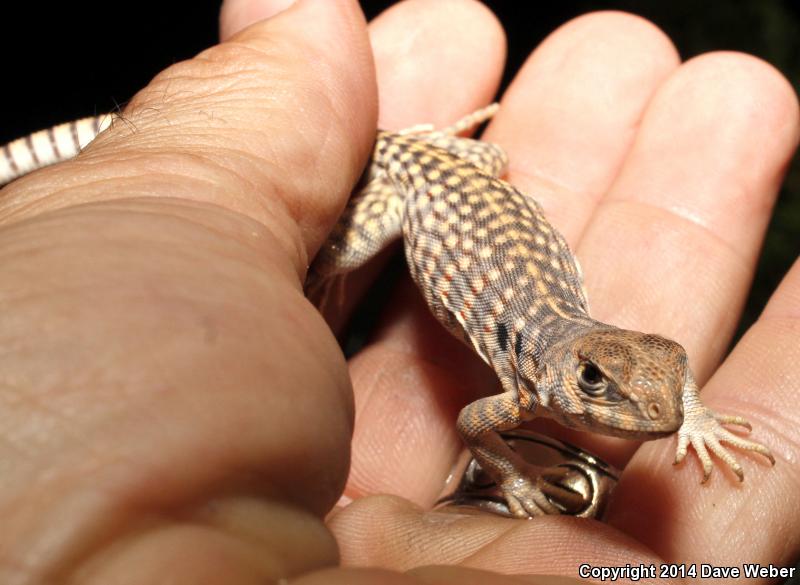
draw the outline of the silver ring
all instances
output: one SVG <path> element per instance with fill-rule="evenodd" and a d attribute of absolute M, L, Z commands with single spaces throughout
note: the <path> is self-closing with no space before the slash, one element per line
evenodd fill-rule
<path fill-rule="evenodd" d="M 618 482 L 619 470 L 597 457 L 573 445 L 526 430 L 514 430 L 500 433 L 501 438 L 526 461 L 538 476 L 547 499 L 564 515 L 602 519 L 612 492 Z M 464 513 L 486 511 L 503 516 L 512 517 L 501 491 L 495 482 L 485 473 L 469 451 L 465 450 L 457 462 L 447 481 L 443 495 L 436 504 L 437 510 Z"/>

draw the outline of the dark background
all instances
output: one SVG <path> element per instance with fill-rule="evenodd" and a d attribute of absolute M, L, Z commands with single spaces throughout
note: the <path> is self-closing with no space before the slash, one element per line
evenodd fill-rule
<path fill-rule="evenodd" d="M 217 41 L 218 0 L 196 0 L 190 3 L 141 0 L 133 3 L 107 3 L 100 12 L 89 2 L 54 3 L 46 8 L 37 3 L 15 4 L 16 15 L 4 19 L 0 41 L 3 87 L 0 114 L 0 144 L 34 130 L 82 116 L 110 111 L 123 104 L 157 72 L 174 62 L 190 57 Z M 665 2 L 651 0 L 600 2 L 574 0 L 548 3 L 487 1 L 503 23 L 508 34 L 509 54 L 504 86 L 532 49 L 552 30 L 574 16 L 597 9 L 619 9 L 634 12 L 652 20 L 672 38 L 684 59 L 709 50 L 738 50 L 756 54 L 779 68 L 797 88 L 800 84 L 800 3 L 777 0 L 745 0 L 709 3 L 684 0 Z M 776 208 L 740 332 L 756 319 L 774 288 L 800 253 L 800 166 L 795 159 Z M 362 5 L 370 18 L 392 4 L 392 0 L 362 0 Z M 535 15 L 526 14 L 534 7 Z"/>
<path fill-rule="evenodd" d="M 190 3 L 143 1 L 105 4 L 100 12 L 92 3 L 14 3 L 15 16 L 5 10 L 0 37 L 2 60 L 2 106 L 0 110 L 0 144 L 34 130 L 79 117 L 113 110 L 125 102 L 157 72 L 174 62 L 189 57 L 216 42 L 218 0 L 196 0 Z M 498 14 L 508 33 L 509 55 L 504 86 L 529 53 L 549 32 L 574 16 L 597 9 L 619 9 L 634 12 L 652 20 L 672 38 L 684 59 L 709 50 L 738 50 L 752 53 L 772 63 L 789 78 L 797 90 L 800 83 L 800 10 L 798 3 L 778 0 L 746 0 L 718 2 L 634 0 L 611 2 L 574 1 L 544 3 L 495 1 L 486 3 Z M 783 275 L 800 253 L 800 166 L 795 159 L 775 211 L 741 329 L 753 322 Z M 364 0 L 361 4 L 370 18 L 392 3 L 388 0 Z"/>

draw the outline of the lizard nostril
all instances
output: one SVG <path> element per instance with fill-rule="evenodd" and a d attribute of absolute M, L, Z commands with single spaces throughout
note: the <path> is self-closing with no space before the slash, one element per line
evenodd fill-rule
<path fill-rule="evenodd" d="M 651 420 L 656 420 L 660 417 L 661 413 L 661 407 L 657 403 L 653 402 L 648 405 L 647 410 L 647 414 Z"/>

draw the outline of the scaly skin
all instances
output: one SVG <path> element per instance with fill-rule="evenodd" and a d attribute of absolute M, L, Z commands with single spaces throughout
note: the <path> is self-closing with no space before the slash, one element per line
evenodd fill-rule
<path fill-rule="evenodd" d="M 714 468 L 708 449 L 725 462 L 743 481 L 742 467 L 721 442 L 774 459 L 767 447 L 731 433 L 723 424 L 751 427 L 744 418 L 716 414 L 703 405 L 684 349 L 676 342 L 654 335 L 619 329 L 591 318 L 579 266 L 562 236 L 546 219 L 537 203 L 499 178 L 507 163 L 504 152 L 496 146 L 456 135 L 491 117 L 498 107 L 494 105 L 475 112 L 440 132 L 422 125 L 397 133 L 379 131 L 373 159 L 361 185 L 311 267 L 306 287 L 309 295 L 324 303 L 336 281 L 366 262 L 402 233 L 410 272 L 435 317 L 495 370 L 505 392 L 467 404 L 458 417 L 458 430 L 476 458 L 502 488 L 512 514 L 521 517 L 560 512 L 526 472 L 525 464 L 497 435 L 536 416 L 548 416 L 569 427 L 607 435 L 646 440 L 678 432 L 677 463 L 684 459 L 691 443 L 702 462 L 705 482 Z M 4 146 L 0 160 L 0 184 L 48 164 L 70 158 L 110 122 L 109 116 L 61 125 Z"/>
<path fill-rule="evenodd" d="M 741 466 L 720 441 L 762 454 L 775 463 L 768 448 L 730 433 L 722 424 L 749 426 L 743 418 L 717 415 L 702 405 L 684 348 L 661 336 L 618 329 L 590 318 L 579 266 L 562 236 L 549 224 L 537 203 L 495 176 L 503 168 L 505 160 L 490 161 L 498 147 L 486 144 L 484 156 L 476 156 L 479 143 L 462 139 L 450 140 L 444 149 L 435 142 L 437 133 L 423 132 L 379 133 L 370 174 L 382 180 L 355 197 L 348 209 L 358 208 L 364 192 L 383 204 L 371 209 L 394 208 L 390 230 L 364 213 L 361 218 L 346 212 L 333 240 L 339 257 L 354 253 L 369 258 L 401 231 L 410 272 L 434 315 L 446 328 L 472 348 L 497 373 L 505 392 L 470 403 L 459 413 L 458 430 L 476 458 L 501 486 L 512 514 L 522 517 L 559 512 L 525 472 L 525 465 L 497 434 L 535 416 L 548 416 L 569 427 L 614 436 L 646 440 L 678 432 L 679 440 L 676 463 L 683 459 L 691 442 L 703 464 L 705 482 L 713 466 L 706 449 L 713 451 L 743 480 Z M 314 279 L 331 279 L 330 261 L 324 257 L 311 268 Z"/>

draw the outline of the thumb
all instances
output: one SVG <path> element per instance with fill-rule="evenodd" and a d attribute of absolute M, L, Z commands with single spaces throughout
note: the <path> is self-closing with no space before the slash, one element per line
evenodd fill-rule
<path fill-rule="evenodd" d="M 301 295 L 299 282 L 310 254 L 319 245 L 365 162 L 375 134 L 375 85 L 365 24 L 355 1 L 302 0 L 273 18 L 251 25 L 219 45 L 164 71 L 134 98 L 119 120 L 73 161 L 37 172 L 7 186 L 0 201 L 0 348 L 0 434 L 0 518 L 0 583 L 127 583 L 157 581 L 247 583 L 292 576 L 336 561 L 336 545 L 320 519 L 339 497 L 346 478 L 352 420 L 352 397 L 344 360 L 324 322 Z"/>
<path fill-rule="evenodd" d="M 313 254 L 324 239 L 362 169 L 373 142 L 377 116 L 377 97 L 371 51 L 362 16 L 356 3 L 302 0 L 267 20 L 258 21 L 190 60 L 181 62 L 163 71 L 132 99 L 112 128 L 103 133 L 75 160 L 10 185 L 0 209 L 0 224 L 66 206 L 94 201 L 143 196 L 174 197 L 190 201 L 211 203 L 247 216 L 270 227 L 297 267 L 305 267 L 307 245 Z M 272 1 L 235 0 L 224 3 L 222 14 L 224 35 L 288 4 L 287 0 Z"/>

